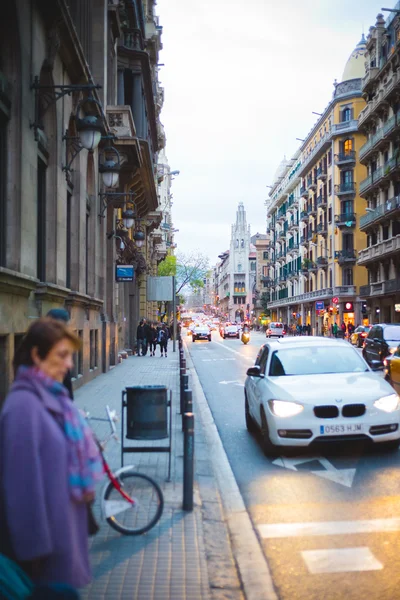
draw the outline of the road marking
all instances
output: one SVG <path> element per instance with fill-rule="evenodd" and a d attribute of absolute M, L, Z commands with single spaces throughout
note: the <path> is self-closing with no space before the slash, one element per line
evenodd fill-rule
<path fill-rule="evenodd" d="M 359 547 L 355 548 L 349 548 L 325 550 L 314 550 L 302 551 L 302 556 L 310 573 L 314 574 L 368 571 L 379 570 L 383 569 L 383 565 L 377 560 L 368 547 Z"/>
<path fill-rule="evenodd" d="M 234 361 L 237 359 L 233 358 L 211 358 L 209 359 L 202 359 L 201 358 L 202 362 L 207 362 L 224 361 Z"/>
<path fill-rule="evenodd" d="M 303 464 L 309 462 L 318 461 L 326 469 L 324 470 L 310 471 L 308 472 L 322 478 L 327 479 L 335 483 L 351 488 L 353 483 L 356 472 L 356 468 L 348 469 L 336 469 L 332 463 L 324 457 L 319 456 L 291 458 L 281 457 L 274 461 L 273 462 L 275 465 L 292 470 L 297 471 L 297 465 Z"/>
<path fill-rule="evenodd" d="M 387 519 L 359 520 L 345 521 L 317 522 L 287 523 L 265 524 L 259 525 L 258 529 L 261 537 L 265 539 L 284 538 L 289 538 L 309 536 L 346 535 L 352 534 L 375 533 L 400 531 L 400 518 L 389 518 Z"/>
<path fill-rule="evenodd" d="M 227 385 L 228 384 L 236 384 L 245 385 L 240 382 L 241 381 L 235 380 L 231 380 L 233 381 L 220 381 L 219 384 Z"/>
<path fill-rule="evenodd" d="M 219 342 L 213 342 L 217 345 L 219 345 L 225 349 L 239 356 L 242 360 L 247 360 L 245 361 L 252 363 L 250 364 L 254 364 L 255 359 L 250 358 L 246 356 L 245 356 L 239 352 L 228 347 L 224 344 Z"/>

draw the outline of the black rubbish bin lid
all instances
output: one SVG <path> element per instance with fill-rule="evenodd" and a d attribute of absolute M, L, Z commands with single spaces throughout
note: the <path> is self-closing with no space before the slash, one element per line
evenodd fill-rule
<path fill-rule="evenodd" d="M 133 439 L 150 440 L 168 438 L 168 387 L 160 385 L 143 385 L 141 386 L 131 386 L 126 388 L 127 424 L 127 430 L 126 435 L 127 439 Z"/>

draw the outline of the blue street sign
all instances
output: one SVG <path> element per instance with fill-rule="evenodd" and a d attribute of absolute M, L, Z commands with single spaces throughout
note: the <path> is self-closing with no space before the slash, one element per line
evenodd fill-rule
<path fill-rule="evenodd" d="M 316 304 L 316 310 L 324 310 L 324 302 L 322 301 L 318 301 L 314 304 Z"/>

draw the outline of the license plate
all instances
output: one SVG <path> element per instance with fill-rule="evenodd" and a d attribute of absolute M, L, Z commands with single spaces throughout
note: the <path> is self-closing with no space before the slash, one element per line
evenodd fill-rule
<path fill-rule="evenodd" d="M 362 433 L 364 430 L 363 424 L 351 423 L 353 424 L 341 424 L 320 426 L 320 435 L 342 435 L 358 433 Z"/>

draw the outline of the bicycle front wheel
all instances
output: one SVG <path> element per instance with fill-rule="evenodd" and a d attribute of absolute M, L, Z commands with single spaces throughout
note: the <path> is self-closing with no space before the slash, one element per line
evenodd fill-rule
<path fill-rule="evenodd" d="M 159 486 L 154 480 L 147 476 L 139 473 L 127 471 L 120 474 L 118 478 L 124 492 L 133 500 L 133 504 L 129 503 L 114 486 L 111 481 L 105 490 L 104 497 L 104 505 L 106 513 L 106 519 L 110 526 L 119 532 L 126 535 L 137 535 L 142 534 L 150 530 L 159 520 L 163 511 L 164 501 L 162 492 Z"/>

